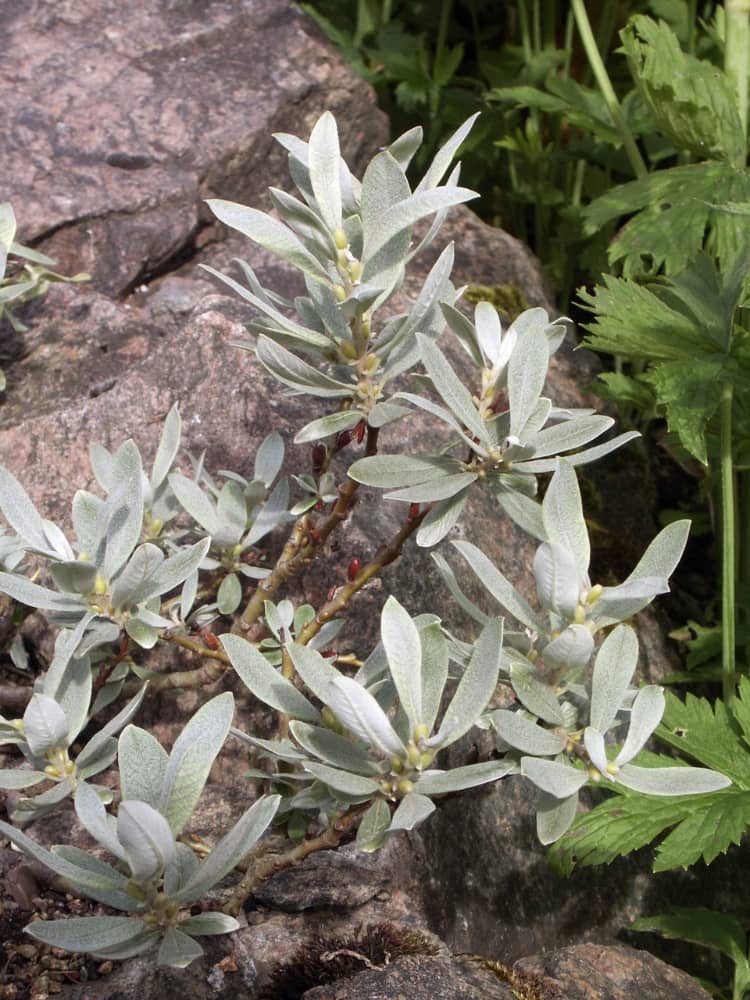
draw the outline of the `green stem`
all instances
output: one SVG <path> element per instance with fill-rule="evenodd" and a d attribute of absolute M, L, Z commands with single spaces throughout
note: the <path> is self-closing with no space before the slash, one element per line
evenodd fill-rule
<path fill-rule="evenodd" d="M 648 172 L 632 133 L 627 124 L 608 75 L 594 37 L 583 0 L 571 0 L 571 4 L 583 45 L 598 86 L 603 96 L 613 121 L 621 136 L 625 151 L 637 179 L 645 178 Z"/>
<path fill-rule="evenodd" d="M 532 52 L 532 44 L 527 5 L 527 0 L 519 0 L 518 10 L 521 34 L 521 40 L 524 57 L 524 61 L 527 65 L 531 62 Z"/>
<path fill-rule="evenodd" d="M 725 705 L 730 708 L 733 701 L 736 681 L 735 643 L 735 504 L 734 473 L 732 457 L 732 418 L 733 388 L 731 384 L 725 384 L 722 389 L 720 409 L 720 455 L 722 570 L 722 659 L 723 697 Z"/>
<path fill-rule="evenodd" d="M 737 166 L 744 166 L 747 154 L 748 90 L 748 79 L 750 71 L 750 0 L 726 0 L 725 6 L 726 28 L 726 36 L 724 68 L 736 91 L 737 103 L 744 138 L 742 154 L 738 157 Z"/>
<path fill-rule="evenodd" d="M 747 522 L 747 513 L 750 509 L 750 470 L 743 470 L 740 476 L 738 510 L 745 513 L 745 519 L 741 520 L 740 529 L 740 551 L 739 581 L 745 588 L 750 587 L 750 526 Z M 745 601 L 741 601 L 742 624 L 747 628 L 750 624 L 750 610 Z M 746 668 L 750 671 L 750 640 L 745 645 Z"/>

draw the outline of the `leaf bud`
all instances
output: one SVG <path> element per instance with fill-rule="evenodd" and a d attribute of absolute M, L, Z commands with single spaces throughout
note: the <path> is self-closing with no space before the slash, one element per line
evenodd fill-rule
<path fill-rule="evenodd" d="M 349 582 L 353 582 L 357 577 L 361 568 L 361 561 L 357 558 L 352 558 L 347 569 L 347 578 Z"/>
<path fill-rule="evenodd" d="M 349 263 L 347 255 L 344 250 L 337 250 L 337 262 L 340 268 L 348 268 L 348 263 Z"/>
<path fill-rule="evenodd" d="M 574 623 L 582 626 L 585 622 L 586 616 L 586 611 L 583 605 L 579 603 L 576 607 L 574 614 Z"/>
<path fill-rule="evenodd" d="M 344 356 L 351 360 L 355 360 L 358 355 L 355 345 L 350 341 L 341 341 L 339 345 L 341 351 Z"/>
<path fill-rule="evenodd" d="M 353 283 L 358 283 L 362 275 L 363 269 L 363 263 L 359 260 L 354 260 L 349 262 L 348 267 L 348 273 Z"/>
<path fill-rule="evenodd" d="M 352 440 L 353 434 L 352 430 L 346 430 L 339 432 L 336 438 L 336 449 L 342 449 L 348 446 Z"/>
<path fill-rule="evenodd" d="M 317 442 L 312 449 L 312 469 L 313 475 L 317 477 L 321 474 L 327 455 L 327 447 L 321 442 Z"/>
<path fill-rule="evenodd" d="M 429 735 L 429 729 L 427 725 L 423 723 L 421 723 L 414 727 L 414 741 L 417 742 L 421 739 L 426 739 Z"/>
<path fill-rule="evenodd" d="M 408 511 L 408 519 L 413 520 L 420 515 L 421 508 L 419 503 L 414 502 L 410 503 Z"/>
<path fill-rule="evenodd" d="M 434 752 L 430 751 L 426 751 L 421 754 L 419 763 L 418 768 L 421 770 L 430 766 L 434 759 Z"/>
<path fill-rule="evenodd" d="M 421 753 L 419 749 L 411 740 L 407 746 L 407 758 L 410 764 L 416 765 L 420 762 Z"/>
<path fill-rule="evenodd" d="M 412 792 L 414 788 L 413 782 L 406 778 L 402 778 L 398 783 L 397 787 L 397 791 L 402 795 L 406 795 Z"/>
<path fill-rule="evenodd" d="M 108 588 L 108 583 L 106 579 L 100 575 L 97 575 L 94 586 L 94 592 L 98 595 L 106 595 Z"/>
<path fill-rule="evenodd" d="M 588 593 L 586 600 L 586 604 L 592 605 L 600 598 L 603 591 L 602 585 L 598 584 L 592 586 Z"/>
<path fill-rule="evenodd" d="M 365 435 L 366 426 L 366 422 L 362 420 L 354 427 L 354 435 L 358 443 L 362 443 Z"/>
<path fill-rule="evenodd" d="M 397 774 L 400 773 L 403 769 L 404 764 L 401 758 L 397 756 L 390 757 L 390 767 L 392 772 Z"/>
<path fill-rule="evenodd" d="M 334 230 L 333 237 L 337 250 L 344 250 L 349 244 L 348 238 L 344 230 L 339 227 Z"/>
<path fill-rule="evenodd" d="M 336 298 L 339 302 L 343 302 L 347 298 L 347 294 L 345 288 L 339 284 L 334 284 L 333 287 L 333 291 Z"/>

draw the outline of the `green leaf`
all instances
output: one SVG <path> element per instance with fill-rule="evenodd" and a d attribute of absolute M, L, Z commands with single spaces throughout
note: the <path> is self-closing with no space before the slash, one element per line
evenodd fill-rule
<path fill-rule="evenodd" d="M 658 402 L 665 406 L 669 430 L 676 433 L 685 449 L 704 465 L 708 464 L 706 433 L 708 423 L 717 411 L 721 396 L 720 387 L 729 382 L 728 369 L 729 359 L 721 355 L 712 357 L 702 357 L 698 366 L 693 359 L 660 363 L 644 373 L 643 377 L 655 390 Z"/>
<path fill-rule="evenodd" d="M 637 14 L 621 34 L 624 50 L 641 93 L 661 131 L 671 138 L 678 148 L 688 150 L 699 158 L 712 157 L 733 163 L 746 152 L 734 88 L 728 76 L 718 68 L 681 50 L 677 37 L 668 25 Z"/>
<path fill-rule="evenodd" d="M 361 821 L 357 832 L 356 843 L 358 850 L 369 853 L 381 849 L 391 821 L 390 809 L 384 799 L 378 798 L 372 804 L 365 813 Z"/>
<path fill-rule="evenodd" d="M 712 707 L 709 701 L 687 693 L 683 702 L 671 692 L 666 692 L 666 706 L 662 721 L 655 734 L 659 740 L 679 750 L 681 756 L 687 756 L 701 764 L 728 776 L 739 789 L 750 790 L 750 757 L 747 744 L 736 731 L 730 714 L 722 702 L 717 700 Z M 737 701 L 739 719 L 741 711 L 747 713 L 750 703 L 750 687 L 742 684 Z"/>
<path fill-rule="evenodd" d="M 314 420 L 305 425 L 294 437 L 294 444 L 307 443 L 324 439 L 340 432 L 355 427 L 363 418 L 362 412 L 356 410 L 339 411 Z"/>
<path fill-rule="evenodd" d="M 716 949 L 747 970 L 747 936 L 743 926 L 737 918 L 723 913 L 702 908 L 675 907 L 670 914 L 639 918 L 630 925 L 632 930 L 657 932 L 667 938 L 687 941 Z"/>
<path fill-rule="evenodd" d="M 178 835 L 190 818 L 206 781 L 214 760 L 222 746 L 228 733 L 234 709 L 234 699 L 229 691 L 212 698 L 194 714 L 177 739 L 172 749 L 166 769 L 159 809 L 168 820 L 174 835 Z"/>
<path fill-rule="evenodd" d="M 221 222 L 235 229 L 270 251 L 317 280 L 326 282 L 330 280 L 324 268 L 314 256 L 307 250 L 297 236 L 286 226 L 261 211 L 220 199 L 208 199 L 207 203 L 212 211 Z"/>
<path fill-rule="evenodd" d="M 221 641 L 233 667 L 249 690 L 260 700 L 275 709 L 302 721 L 313 722 L 319 721 L 319 713 L 302 693 L 298 691 L 294 685 L 269 663 L 256 647 L 240 637 L 229 634 L 221 636 Z"/>

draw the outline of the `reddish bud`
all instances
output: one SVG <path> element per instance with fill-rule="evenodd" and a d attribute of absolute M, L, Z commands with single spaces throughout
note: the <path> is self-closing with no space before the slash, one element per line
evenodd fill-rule
<path fill-rule="evenodd" d="M 315 510 L 320 512 L 324 510 L 324 504 L 321 498 L 316 503 L 314 507 Z"/>
<path fill-rule="evenodd" d="M 349 445 L 353 436 L 353 431 L 349 429 L 338 433 L 336 440 L 336 446 L 337 450 L 343 449 Z"/>
<path fill-rule="evenodd" d="M 322 442 L 318 442 L 313 446 L 312 453 L 312 467 L 313 475 L 319 476 L 323 469 L 323 467 L 327 457 L 327 451 L 326 447 Z"/>
<path fill-rule="evenodd" d="M 309 526 L 309 535 L 312 540 L 315 544 L 319 544 L 320 540 L 320 535 L 318 530 L 313 526 Z"/>
<path fill-rule="evenodd" d="M 202 640 L 207 647 L 212 650 L 219 650 L 219 641 L 215 634 L 208 629 L 204 629 L 199 632 L 199 634 Z"/>
<path fill-rule="evenodd" d="M 354 581 L 360 572 L 361 562 L 358 558 L 353 558 L 349 564 L 347 572 L 347 577 L 350 582 Z"/>
<path fill-rule="evenodd" d="M 329 590 L 327 596 L 327 601 L 329 602 L 333 600 L 336 594 L 337 586 L 333 585 Z"/>
<path fill-rule="evenodd" d="M 408 516 L 410 519 L 414 519 L 418 517 L 420 513 L 421 508 L 419 503 L 411 503 L 409 507 Z"/>
<path fill-rule="evenodd" d="M 361 420 L 354 429 L 354 434 L 358 443 L 361 443 L 364 439 L 366 427 L 366 422 L 363 420 Z"/>
<path fill-rule="evenodd" d="M 258 558 L 258 553 L 255 549 L 251 549 L 242 554 L 241 560 L 247 564 L 251 565 L 256 563 Z"/>
<path fill-rule="evenodd" d="M 336 651 L 332 649 L 327 649 L 321 652 L 322 658 L 327 658 L 331 659 L 336 657 L 337 655 Z"/>

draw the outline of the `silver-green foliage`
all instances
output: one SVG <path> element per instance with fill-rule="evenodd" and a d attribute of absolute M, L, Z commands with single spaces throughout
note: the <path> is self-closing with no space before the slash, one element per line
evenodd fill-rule
<path fill-rule="evenodd" d="M 133 956 L 158 948 L 157 963 L 182 969 L 203 953 L 194 936 L 232 932 L 240 926 L 235 919 L 217 911 L 190 916 L 190 905 L 203 897 L 239 863 L 271 823 L 279 802 L 278 796 L 265 796 L 251 806 L 202 861 L 186 844 L 177 840 L 194 810 L 213 762 L 227 736 L 233 711 L 233 696 L 227 692 L 209 701 L 193 716 L 168 754 L 148 732 L 131 725 L 120 736 L 118 755 L 122 798 L 116 817 L 108 813 L 94 787 L 82 782 L 74 793 L 77 816 L 91 836 L 115 859 L 112 864 L 77 848 L 60 846 L 48 851 L 14 827 L 0 821 L 0 833 L 70 883 L 76 891 L 127 915 L 90 917 L 34 922 L 25 929 L 36 939 L 51 946 L 114 960 Z"/>
<path fill-rule="evenodd" d="M 226 635 L 221 640 L 237 674 L 258 699 L 291 717 L 290 732 L 294 742 L 259 740 L 235 730 L 234 734 L 280 760 L 297 765 L 304 788 L 285 803 L 288 810 L 316 807 L 332 814 L 343 804 L 371 803 L 359 831 L 358 845 L 370 851 L 380 846 L 387 832 L 412 828 L 434 811 L 433 797 L 491 782 L 517 769 L 513 761 L 491 761 L 444 771 L 433 766 L 437 753 L 455 742 L 478 722 L 496 688 L 502 653 L 502 621 L 489 620 L 473 648 L 473 653 L 445 709 L 440 712 L 449 672 L 448 648 L 438 621 L 433 618 L 415 622 L 393 596 L 389 598 L 382 612 L 381 633 L 386 670 L 384 679 L 379 654 L 365 664 L 358 678 L 347 677 L 311 647 L 286 642 L 286 652 L 310 695 L 304 694 L 267 661 L 257 648 L 238 636 Z M 318 710 L 311 698 L 324 706 Z"/>

